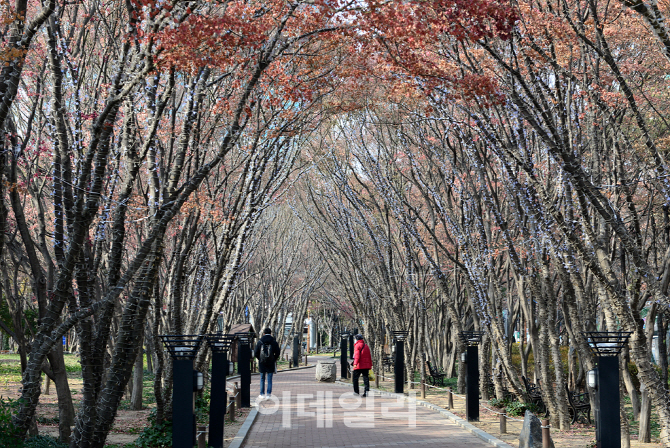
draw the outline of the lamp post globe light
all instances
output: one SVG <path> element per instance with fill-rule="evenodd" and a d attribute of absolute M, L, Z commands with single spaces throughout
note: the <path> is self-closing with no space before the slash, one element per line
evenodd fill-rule
<path fill-rule="evenodd" d="M 195 398 L 195 393 L 198 389 L 198 384 L 202 389 L 203 379 L 193 370 L 193 363 L 199 349 L 203 336 L 199 335 L 160 335 L 162 340 L 173 361 L 173 419 L 172 444 L 173 448 L 192 448 L 195 443 L 196 425 L 194 412 Z"/>
<path fill-rule="evenodd" d="M 404 393 L 404 371 L 405 367 L 404 360 L 404 341 L 407 339 L 408 331 L 400 330 L 402 331 L 393 331 L 393 339 L 395 343 L 395 361 L 394 365 L 395 387 L 395 393 Z"/>
<path fill-rule="evenodd" d="M 618 356 L 626 344 L 632 332 L 614 331 L 616 332 L 581 332 L 587 341 L 592 352 L 596 357 L 597 368 L 587 372 L 587 383 L 590 388 L 595 389 L 595 398 L 596 444 L 597 448 L 621 448 L 620 399 L 619 387 L 620 379 Z"/>
<path fill-rule="evenodd" d="M 478 347 L 482 340 L 484 332 L 480 331 L 463 331 L 458 334 L 466 345 L 466 352 L 461 353 L 461 361 L 466 364 L 466 417 L 467 421 L 479 421 L 479 386 Z"/>
<path fill-rule="evenodd" d="M 597 368 L 588 371 L 587 374 L 586 382 L 588 387 L 595 390 L 597 386 Z"/>
<path fill-rule="evenodd" d="M 341 340 L 340 341 L 341 357 L 340 355 L 341 369 L 341 378 L 346 379 L 348 375 L 347 364 L 348 366 L 347 355 L 347 351 L 348 341 L 350 334 L 347 330 L 340 333 Z"/>
<path fill-rule="evenodd" d="M 194 391 L 198 392 L 202 390 L 204 387 L 204 377 L 203 373 L 196 370 L 193 371 L 194 377 Z"/>
<path fill-rule="evenodd" d="M 221 312 L 219 316 L 217 318 L 217 333 L 219 334 L 223 334 L 223 330 L 224 324 L 223 312 Z"/>
<path fill-rule="evenodd" d="M 220 333 L 213 335 L 207 335 L 206 338 L 210 349 L 212 353 L 212 370 L 210 398 L 209 429 L 209 437 L 208 446 L 212 448 L 223 448 L 224 436 L 224 422 L 227 405 L 226 376 L 229 371 L 229 362 L 227 356 L 233 340 L 233 336 Z"/>

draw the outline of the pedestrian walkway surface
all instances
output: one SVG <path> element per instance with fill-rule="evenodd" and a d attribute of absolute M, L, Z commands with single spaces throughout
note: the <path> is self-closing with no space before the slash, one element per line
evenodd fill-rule
<path fill-rule="evenodd" d="M 375 395 L 365 398 L 353 395 L 351 388 L 336 384 L 315 381 L 315 369 L 305 369 L 276 373 L 273 379 L 273 398 L 258 403 L 259 413 L 243 446 L 247 448 L 286 447 L 320 447 L 324 448 L 345 447 L 428 446 L 479 448 L 492 446 L 436 412 L 394 396 Z M 251 388 L 252 402 L 259 393 L 259 376 L 253 376 Z"/>

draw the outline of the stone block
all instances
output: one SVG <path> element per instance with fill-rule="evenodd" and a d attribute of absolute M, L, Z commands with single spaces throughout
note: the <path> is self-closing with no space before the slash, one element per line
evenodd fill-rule
<path fill-rule="evenodd" d="M 337 366 L 335 361 L 325 360 L 319 360 L 317 363 L 315 376 L 317 381 L 330 382 L 334 382 L 337 378 Z"/>
<path fill-rule="evenodd" d="M 519 438 L 519 448 L 542 448 L 542 433 L 541 422 L 537 416 L 526 409 L 523 425 Z"/>

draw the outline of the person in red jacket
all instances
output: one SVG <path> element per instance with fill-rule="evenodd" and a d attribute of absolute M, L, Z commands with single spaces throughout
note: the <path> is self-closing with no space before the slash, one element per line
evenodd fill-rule
<path fill-rule="evenodd" d="M 359 385 L 358 381 L 360 375 L 363 375 L 365 389 L 362 396 L 366 397 L 367 393 L 370 389 L 369 384 L 369 371 L 372 367 L 372 360 L 370 348 L 365 342 L 363 336 L 360 334 L 356 334 L 355 339 L 357 340 L 354 346 L 353 376 L 352 380 L 355 394 L 359 395 Z"/>

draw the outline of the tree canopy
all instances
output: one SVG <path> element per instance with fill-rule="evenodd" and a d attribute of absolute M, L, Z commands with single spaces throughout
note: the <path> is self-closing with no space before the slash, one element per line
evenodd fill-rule
<path fill-rule="evenodd" d="M 665 18 L 670 6 L 665 2 L 580 0 L 517 1 L 464 0 L 347 2 L 340 0 L 285 1 L 22 1 L 0 3 L 3 66 L 0 72 L 0 122 L 3 126 L 0 181 L 0 330 L 11 337 L 23 361 L 22 399 L 12 421 L 25 435 L 34 419 L 44 374 L 54 381 L 58 393 L 60 438 L 75 447 L 103 447 L 138 356 L 145 348 L 158 366 L 155 389 L 158 421 L 170 417 L 171 368 L 157 335 L 214 332 L 220 315 L 226 329 L 246 318 L 258 329 L 270 326 L 283 342 L 291 335 L 302 335 L 302 323 L 309 315 L 329 342 L 344 328 L 364 328 L 378 365 L 393 329 L 410 331 L 407 368 L 413 370 L 423 355 L 463 383 L 459 331 L 484 330 L 481 366 L 521 398 L 520 375 L 532 375 L 543 383 L 543 396 L 556 426 L 569 427 L 566 387 L 585 387 L 584 373 L 595 365 L 584 331 L 631 331 L 629 347 L 622 357 L 623 387 L 647 428 L 653 402 L 666 444 L 670 442 L 667 339 L 670 272 L 670 185 L 667 162 L 670 48 Z M 82 365 L 83 400 L 75 413 L 60 342 L 65 334 L 73 339 Z M 521 370 L 512 363 L 513 344 L 520 344 Z M 203 350 L 196 363 L 205 371 L 210 355 Z M 629 367 L 629 360 L 643 388 L 638 390 Z"/>

